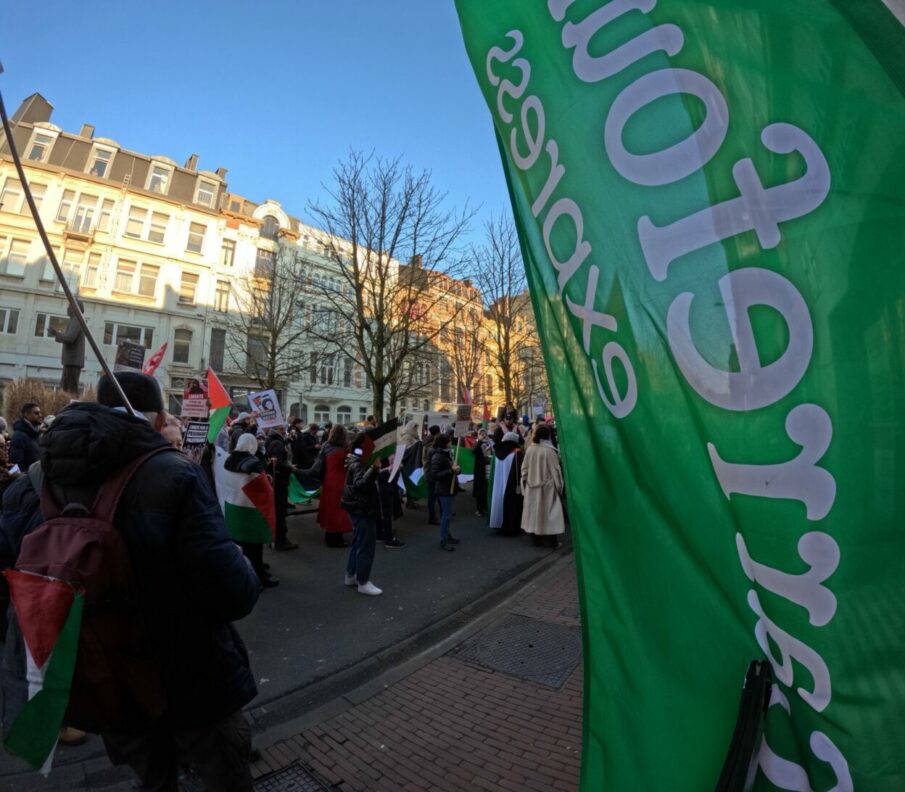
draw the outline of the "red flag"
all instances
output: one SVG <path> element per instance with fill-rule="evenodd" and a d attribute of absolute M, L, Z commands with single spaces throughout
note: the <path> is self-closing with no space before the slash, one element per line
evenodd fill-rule
<path fill-rule="evenodd" d="M 153 375 L 156 369 L 162 361 L 168 345 L 168 342 L 164 342 L 162 346 L 147 360 L 143 366 L 142 371 L 144 374 Z"/>
<path fill-rule="evenodd" d="M 276 520 L 275 515 L 275 499 L 274 492 L 267 475 L 258 475 L 242 487 L 242 490 L 252 503 L 263 515 L 272 531 L 275 531 Z"/>
<path fill-rule="evenodd" d="M 466 385 L 462 384 L 462 391 L 463 403 L 470 405 L 472 404 L 472 400 L 470 392 Z"/>

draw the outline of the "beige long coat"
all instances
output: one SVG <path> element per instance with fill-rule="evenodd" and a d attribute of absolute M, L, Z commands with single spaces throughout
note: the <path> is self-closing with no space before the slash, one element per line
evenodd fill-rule
<path fill-rule="evenodd" d="M 558 451 L 551 445 L 532 443 L 527 447 L 523 460 L 521 474 L 521 487 L 524 498 L 524 503 L 521 526 L 525 532 L 540 535 L 552 535 L 563 534 L 565 530 L 564 517 L 560 497 L 563 490 L 563 481 Z"/>

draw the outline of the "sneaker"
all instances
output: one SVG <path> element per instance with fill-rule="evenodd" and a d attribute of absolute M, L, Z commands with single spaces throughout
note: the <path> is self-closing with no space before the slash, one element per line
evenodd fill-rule
<path fill-rule="evenodd" d="M 350 587 L 359 585 L 356 577 L 354 576 L 345 575 L 344 580 L 344 585 Z"/>
<path fill-rule="evenodd" d="M 394 537 L 384 543 L 387 548 L 401 548 L 405 546 L 405 543 L 398 539 Z"/>
<path fill-rule="evenodd" d="M 450 544 L 449 542 L 445 541 L 441 541 L 439 546 L 441 550 L 451 552 L 455 550 L 455 547 Z"/>
<path fill-rule="evenodd" d="M 457 545 L 461 543 L 461 540 L 455 537 L 451 534 L 449 534 L 446 540 L 449 544 L 453 545 Z"/>
<path fill-rule="evenodd" d="M 279 551 L 288 551 L 298 549 L 298 544 L 291 542 L 287 540 L 287 541 L 280 543 L 274 545 L 274 550 Z"/>
<path fill-rule="evenodd" d="M 382 590 L 374 585 L 371 581 L 367 581 L 366 583 L 358 585 L 358 593 L 370 596 L 378 596 L 382 594 Z"/>

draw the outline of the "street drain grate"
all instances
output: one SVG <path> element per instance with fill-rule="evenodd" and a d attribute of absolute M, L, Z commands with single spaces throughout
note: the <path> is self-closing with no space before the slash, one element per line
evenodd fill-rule
<path fill-rule="evenodd" d="M 321 781 L 312 771 L 302 764 L 294 764 L 284 769 L 258 779 L 254 784 L 254 792 L 322 792 L 332 789 Z"/>
<path fill-rule="evenodd" d="M 509 614 L 460 648 L 455 655 L 463 661 L 556 688 L 562 685 L 578 665 L 581 659 L 581 640 L 579 629 L 514 614 Z"/>

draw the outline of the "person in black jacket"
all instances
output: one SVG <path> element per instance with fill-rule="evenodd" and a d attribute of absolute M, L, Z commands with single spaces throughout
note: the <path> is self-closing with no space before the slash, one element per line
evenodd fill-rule
<path fill-rule="evenodd" d="M 378 597 L 383 591 L 369 580 L 375 552 L 377 520 L 381 514 L 378 488 L 379 460 L 367 466 L 363 465 L 361 444 L 365 434 L 352 428 L 349 432 L 349 451 L 345 463 L 347 473 L 341 500 L 342 507 L 348 512 L 354 527 L 353 539 L 347 563 L 344 582 L 346 586 L 356 586 L 359 593 Z"/>
<path fill-rule="evenodd" d="M 441 432 L 435 439 L 429 462 L 431 479 L 434 483 L 440 510 L 440 548 L 445 551 L 454 551 L 454 545 L 460 544 L 460 540 L 452 536 L 450 529 L 455 486 L 454 478 L 460 471 L 459 466 L 453 463 L 449 448 L 450 440 L 449 434 Z"/>
<path fill-rule="evenodd" d="M 133 568 L 135 607 L 153 650 L 152 662 L 159 669 L 166 696 L 165 712 L 159 718 L 138 723 L 127 733 L 106 733 L 102 736 L 112 763 L 131 765 L 146 789 L 176 790 L 178 765 L 188 762 L 210 789 L 251 792 L 250 732 L 241 711 L 257 694 L 246 650 L 231 622 L 250 614 L 260 591 L 256 575 L 228 534 L 219 505 L 201 468 L 176 451 L 160 451 L 141 465 L 122 494 L 113 524 L 122 535 Z M 91 504 L 102 482 L 131 461 L 169 443 L 158 431 L 168 422 L 159 387 L 154 378 L 133 371 L 115 374 L 139 415 L 133 417 L 120 408 L 119 396 L 106 376 L 98 382 L 98 402 L 74 403 L 59 413 L 51 429 L 42 436 L 40 467 L 13 483 L 4 494 L 0 522 L 0 566 L 14 566 L 23 536 L 43 522 L 36 485 L 47 480 L 58 501 Z M 71 705 L 66 720 L 76 727 L 80 725 Z"/>
<path fill-rule="evenodd" d="M 38 443 L 39 431 L 43 418 L 41 407 L 36 402 L 28 402 L 21 407 L 21 417 L 14 422 L 12 435 L 9 450 L 9 458 L 11 463 L 18 466 L 22 472 L 26 472 L 31 465 L 39 459 L 39 447 Z"/>
<path fill-rule="evenodd" d="M 272 475 L 275 504 L 275 514 L 276 522 L 274 542 L 274 550 L 285 551 L 297 549 L 298 545 L 288 540 L 288 530 L 286 520 L 288 503 L 289 479 L 293 469 L 289 461 L 289 454 L 285 437 L 285 429 L 282 425 L 271 429 L 265 440 L 265 454 L 268 461 L 266 470 Z"/>

